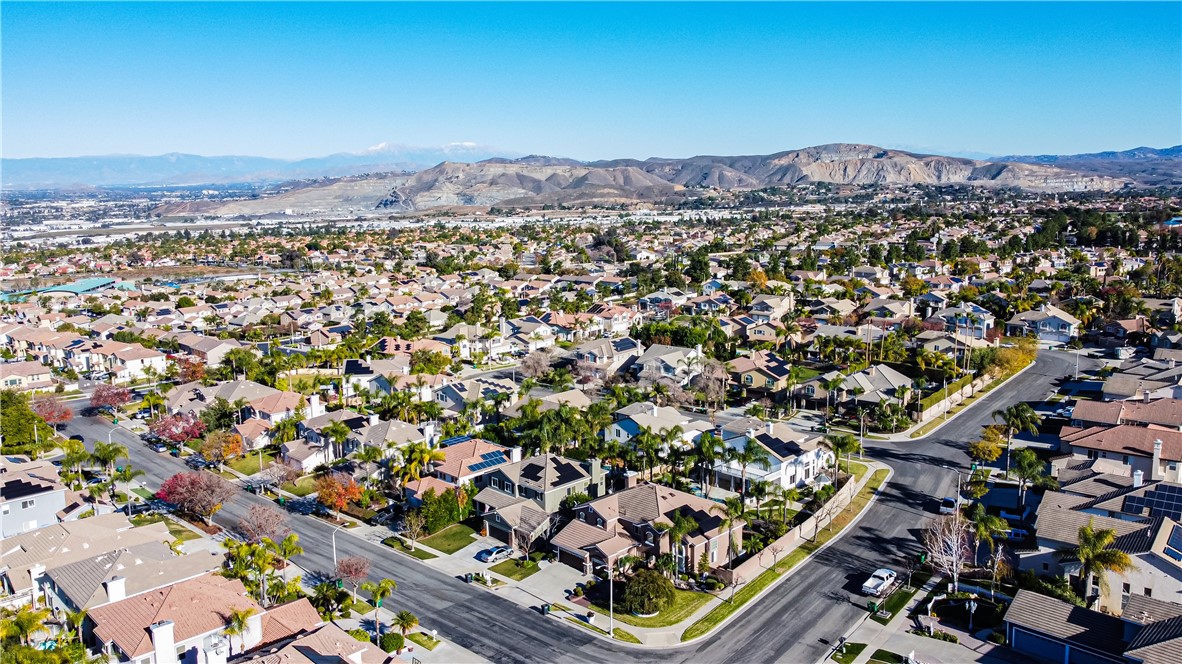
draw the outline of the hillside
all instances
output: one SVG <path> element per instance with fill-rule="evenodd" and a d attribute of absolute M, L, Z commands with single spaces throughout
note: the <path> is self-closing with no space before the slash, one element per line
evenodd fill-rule
<path fill-rule="evenodd" d="M 1161 149 L 1141 147 L 1128 150 L 1070 155 L 1021 155 L 998 157 L 998 161 L 1015 162 L 1055 166 L 1081 173 L 1131 179 L 1139 184 L 1149 186 L 1182 186 L 1182 145 Z"/>

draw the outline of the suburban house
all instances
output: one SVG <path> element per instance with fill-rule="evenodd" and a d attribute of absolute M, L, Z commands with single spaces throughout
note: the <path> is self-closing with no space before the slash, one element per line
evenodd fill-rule
<path fill-rule="evenodd" d="M 767 454 L 769 461 L 765 464 L 751 464 L 746 469 L 736 460 L 719 460 L 714 467 L 715 486 L 740 493 L 745 469 L 748 486 L 757 481 L 764 481 L 787 488 L 802 487 L 820 481 L 827 481 L 821 471 L 834 463 L 834 454 L 822 444 L 822 435 L 811 435 L 791 429 L 785 423 L 767 422 L 754 418 L 741 418 L 718 427 L 715 434 L 728 449 L 743 450 L 749 445 L 760 445 Z"/>
<path fill-rule="evenodd" d="M 950 332 L 958 336 L 966 336 L 978 339 L 985 339 L 994 328 L 996 323 L 995 318 L 990 311 L 976 304 L 969 302 L 965 302 L 959 305 L 938 310 L 929 318 L 938 319 L 944 326 L 945 331 Z"/>
<path fill-rule="evenodd" d="M 590 367 L 593 377 L 602 378 L 630 371 L 634 361 L 645 352 L 638 341 L 629 337 L 618 337 L 616 338 L 602 338 L 584 342 L 574 349 L 575 359 L 583 366 Z"/>
<path fill-rule="evenodd" d="M 1080 330 L 1080 320 L 1068 313 L 1052 305 L 1043 305 L 1036 309 L 1015 314 L 1006 324 L 1006 336 L 1033 336 L 1042 341 L 1056 343 L 1066 343 L 1079 334 Z"/>
<path fill-rule="evenodd" d="M 499 378 L 481 377 L 454 382 L 445 385 L 435 392 L 435 400 L 445 409 L 455 414 L 462 412 L 466 404 L 483 405 L 492 402 L 497 394 L 515 395 L 517 391 L 517 385 L 512 380 Z"/>
<path fill-rule="evenodd" d="M 445 459 L 432 465 L 432 475 L 425 476 L 405 486 L 408 500 L 416 504 L 422 495 L 433 488 L 438 496 L 450 488 L 471 484 L 478 490 L 488 486 L 487 476 L 500 466 L 519 462 L 521 458 L 521 447 L 506 447 L 476 438 L 463 436 L 443 441 L 439 444 L 445 455 Z"/>
<path fill-rule="evenodd" d="M 237 662 L 251 662 L 255 664 L 322 664 L 329 662 L 356 664 L 384 664 L 391 657 L 372 643 L 359 641 L 333 622 L 323 624 L 311 631 L 301 634 L 287 642 L 268 649 L 266 653 L 256 652 L 243 657 L 235 658 Z M 273 616 L 282 606 L 268 612 L 265 617 Z M 284 611 L 283 619 L 293 611 Z M 291 616 L 298 620 L 300 616 Z"/>
<path fill-rule="evenodd" d="M 520 461 L 497 466 L 485 477 L 485 488 L 481 489 L 474 499 L 489 534 L 513 546 L 520 547 L 549 535 L 563 500 L 572 495 L 582 495 L 594 498 L 606 493 L 605 473 L 602 464 L 596 459 L 580 462 L 552 454 L 540 454 Z"/>
<path fill-rule="evenodd" d="M 656 381 L 660 379 L 668 379 L 680 385 L 685 385 L 700 372 L 700 363 L 705 359 L 700 348 L 688 348 L 659 344 L 654 344 L 634 360 L 633 371 L 643 380 Z"/>
<path fill-rule="evenodd" d="M 706 421 L 689 418 L 677 409 L 669 406 L 659 406 L 649 401 L 641 401 L 616 410 L 613 414 L 614 421 L 604 431 L 605 440 L 626 444 L 632 440 L 646 428 L 654 434 L 659 434 L 679 428 L 682 445 L 690 445 L 703 432 L 711 429 L 712 425 Z"/>
<path fill-rule="evenodd" d="M 213 551 L 203 551 L 176 556 L 164 542 L 152 542 L 136 546 L 97 554 L 85 559 L 58 566 L 46 571 L 42 583 L 46 605 L 57 611 L 89 610 L 136 595 L 220 570 L 225 561 L 224 553 Z"/>
<path fill-rule="evenodd" d="M 1018 590 L 1004 617 L 1006 641 L 1014 651 L 1023 656 L 1055 664 L 1175 664 L 1182 649 L 1182 605 L 1138 596 L 1130 597 L 1123 614 L 1119 617 L 1079 607 L 1052 597 L 1025 590 Z"/>
<path fill-rule="evenodd" d="M 1070 426 L 1063 427 L 1059 434 L 1059 446 L 1061 452 L 1069 453 L 1078 459 L 1111 459 L 1127 467 L 1129 475 L 1139 470 L 1146 480 L 1165 480 L 1182 483 L 1182 432 L 1125 424 L 1112 426 L 1096 426 L 1083 428 Z"/>
<path fill-rule="evenodd" d="M 0 363 L 0 388 L 22 392 L 53 389 L 56 383 L 52 380 L 52 368 L 35 361 L 19 361 L 21 362 Z"/>
<path fill-rule="evenodd" d="M 727 365 L 731 381 L 750 395 L 767 395 L 775 400 L 780 401 L 786 397 L 791 369 L 791 363 L 772 351 L 762 350 L 732 360 Z"/>
<path fill-rule="evenodd" d="M 905 405 L 910 401 L 911 396 L 912 380 L 889 366 L 884 364 L 874 365 L 846 377 L 840 389 L 841 402 L 852 398 L 858 405 L 871 406 L 884 402 Z"/>
<path fill-rule="evenodd" d="M 716 502 L 660 485 L 645 483 L 574 507 L 575 517 L 550 541 L 560 561 L 586 574 L 614 565 L 623 556 L 637 556 L 643 559 L 669 552 L 675 556 L 678 572 L 695 573 L 703 559 L 712 567 L 720 567 L 742 551 L 743 520 L 737 520 L 726 527 Z M 691 529 L 677 542 L 671 542 L 670 529 L 675 523 L 687 519 L 692 521 Z"/>
<path fill-rule="evenodd" d="M 1146 402 L 1138 401 L 1118 401 L 1108 402 L 1085 400 L 1079 400 L 1073 408 L 1072 419 L 1074 425 L 1085 427 L 1126 424 L 1139 426 L 1165 428 L 1182 431 L 1182 400 L 1169 398 Z"/>
<path fill-rule="evenodd" d="M 67 489 L 60 481 L 57 468 L 48 461 L 21 461 L 8 458 L 0 458 L 0 537 L 7 538 L 66 520 Z"/>

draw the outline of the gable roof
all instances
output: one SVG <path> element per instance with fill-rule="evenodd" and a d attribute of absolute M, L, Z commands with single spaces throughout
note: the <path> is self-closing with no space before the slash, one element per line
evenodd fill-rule
<path fill-rule="evenodd" d="M 1050 636 L 1088 649 L 1119 656 L 1124 652 L 1124 625 L 1121 619 L 1073 605 L 1051 597 L 1025 590 L 1019 590 L 1004 617 L 1005 622 Z"/>

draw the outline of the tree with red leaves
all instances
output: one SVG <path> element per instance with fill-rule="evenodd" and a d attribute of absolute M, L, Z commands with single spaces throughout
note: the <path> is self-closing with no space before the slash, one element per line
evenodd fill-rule
<path fill-rule="evenodd" d="M 220 510 L 224 502 L 235 494 L 235 489 L 231 484 L 219 476 L 205 471 L 177 473 L 163 483 L 156 497 L 175 505 L 183 511 L 199 517 L 208 525 L 213 514 Z"/>
<path fill-rule="evenodd" d="M 131 393 L 127 388 L 106 383 L 97 385 L 91 397 L 90 404 L 92 408 L 99 408 L 108 407 L 116 411 L 131 401 Z"/>
<path fill-rule="evenodd" d="M 59 398 L 55 396 L 49 396 L 34 400 L 31 405 L 31 409 L 48 424 L 56 428 L 60 425 L 68 423 L 73 419 L 74 415 L 73 411 Z"/>
<path fill-rule="evenodd" d="M 349 556 L 338 561 L 335 570 L 337 577 L 349 583 L 353 586 L 353 600 L 356 601 L 356 595 L 358 587 L 366 580 L 369 574 L 371 564 L 369 559 L 359 556 Z"/>
<path fill-rule="evenodd" d="M 160 418 L 150 426 L 150 431 L 157 436 L 175 444 L 179 444 L 202 437 L 206 430 L 205 424 L 199 419 L 187 415 L 169 415 Z"/>
<path fill-rule="evenodd" d="M 197 361 L 184 358 L 176 359 L 177 372 L 178 380 L 182 383 L 198 382 L 203 380 L 206 375 L 206 369 L 205 365 Z"/>
<path fill-rule="evenodd" d="M 360 486 L 349 476 L 337 473 L 323 475 L 318 479 L 315 486 L 318 500 L 325 506 L 338 512 L 338 517 L 340 512 L 351 502 L 358 500 L 362 494 Z"/>
<path fill-rule="evenodd" d="M 252 505 L 245 516 L 238 523 L 238 530 L 252 542 L 257 542 L 267 537 L 273 542 L 279 542 L 292 532 L 284 514 L 273 508 L 262 505 Z"/>

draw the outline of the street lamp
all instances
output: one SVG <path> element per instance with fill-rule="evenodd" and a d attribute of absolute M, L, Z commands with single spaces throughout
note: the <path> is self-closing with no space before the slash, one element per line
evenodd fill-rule
<path fill-rule="evenodd" d="M 113 432 L 119 429 L 116 427 L 111 429 L 108 432 L 108 444 L 111 445 L 113 444 L 112 437 Z"/>
<path fill-rule="evenodd" d="M 333 553 L 334 571 L 337 564 L 337 551 L 336 546 L 335 537 L 337 533 L 340 529 L 344 528 L 346 524 L 341 524 L 332 531 L 331 537 L 332 549 Z"/>

